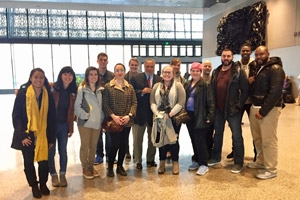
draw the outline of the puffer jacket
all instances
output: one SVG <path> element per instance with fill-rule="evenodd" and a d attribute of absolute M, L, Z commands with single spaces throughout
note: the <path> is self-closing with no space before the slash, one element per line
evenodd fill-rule
<path fill-rule="evenodd" d="M 240 113 L 242 108 L 244 105 L 246 100 L 247 100 L 249 92 L 249 85 L 247 76 L 245 71 L 239 67 L 236 63 L 232 62 L 232 64 L 231 69 L 232 67 L 231 75 L 229 78 L 227 89 L 227 93 L 225 101 L 224 117 L 233 116 Z M 222 65 L 220 65 L 213 71 L 212 76 L 212 80 L 211 82 L 215 100 L 216 98 L 216 92 L 217 78 L 220 71 L 222 67 Z"/>
<path fill-rule="evenodd" d="M 263 67 L 258 66 L 255 78 L 255 82 L 253 84 L 253 90 L 251 95 L 251 99 L 253 103 L 253 105 L 258 106 L 262 106 L 259 112 L 263 117 L 267 115 L 270 110 L 274 107 L 282 107 L 282 89 L 285 77 L 285 73 L 282 66 L 282 60 L 278 57 L 271 57 L 269 61 L 266 65 L 262 66 Z"/>

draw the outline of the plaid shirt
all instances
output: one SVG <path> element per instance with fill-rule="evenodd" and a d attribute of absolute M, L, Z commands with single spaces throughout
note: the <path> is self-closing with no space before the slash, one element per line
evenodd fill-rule
<path fill-rule="evenodd" d="M 103 92 L 103 111 L 105 115 L 105 117 L 109 117 L 112 113 L 118 116 L 124 116 L 129 114 L 130 112 L 133 116 L 128 123 L 125 127 L 133 126 L 134 122 L 134 118 L 136 114 L 137 102 L 137 101 L 134 89 L 132 85 L 130 85 L 125 79 L 124 82 L 125 86 L 122 88 L 118 85 L 116 84 L 116 80 L 115 78 L 105 85 Z"/>

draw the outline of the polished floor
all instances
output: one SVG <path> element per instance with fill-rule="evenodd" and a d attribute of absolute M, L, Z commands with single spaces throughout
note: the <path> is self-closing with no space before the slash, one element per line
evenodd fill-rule
<path fill-rule="evenodd" d="M 51 191 L 50 196 L 41 198 L 50 200 L 61 199 L 109 199 L 149 200 L 152 199 L 176 200 L 183 199 L 225 199 L 273 199 L 271 200 L 299 199 L 300 183 L 300 107 L 293 104 L 289 104 L 282 110 L 278 130 L 279 147 L 278 170 L 278 177 L 268 180 L 259 180 L 254 177 L 256 170 L 246 168 L 246 166 L 240 174 L 232 174 L 230 170 L 233 164 L 232 160 L 227 160 L 226 156 L 231 150 L 231 133 L 227 126 L 225 133 L 222 160 L 222 164 L 214 168 L 210 168 L 209 172 L 203 176 L 196 176 L 194 171 L 188 171 L 192 149 L 188 133 L 184 124 L 180 133 L 180 175 L 172 175 L 171 168 L 171 164 L 167 164 L 167 172 L 163 175 L 158 175 L 156 168 L 147 168 L 145 162 L 145 150 L 144 155 L 143 171 L 136 171 L 133 161 L 123 163 L 128 173 L 127 177 L 116 176 L 113 178 L 106 177 L 106 162 L 95 167 L 100 172 L 101 177 L 90 180 L 83 178 L 79 158 L 79 149 L 80 145 L 79 136 L 76 126 L 74 135 L 69 139 L 68 146 L 68 165 L 67 174 L 68 186 L 64 188 L 53 188 L 49 177 L 48 186 Z M 11 139 L 13 130 L 11 120 L 11 113 L 14 99 L 14 95 L 0 95 L 1 102 L 0 109 L 2 111 L 1 124 L 0 167 L 0 199 L 4 200 L 33 199 L 30 189 L 26 181 L 23 171 L 23 165 L 21 153 L 10 148 Z M 252 140 L 249 127 L 249 122 L 245 114 L 244 120 L 243 131 L 245 146 L 245 163 L 252 162 L 253 152 Z M 130 146 L 132 152 L 132 136 L 130 133 Z M 158 152 L 155 159 L 158 163 Z"/>

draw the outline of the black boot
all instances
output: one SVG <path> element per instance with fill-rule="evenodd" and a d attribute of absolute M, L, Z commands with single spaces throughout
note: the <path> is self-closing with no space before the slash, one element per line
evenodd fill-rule
<path fill-rule="evenodd" d="M 46 196 L 50 195 L 50 191 L 47 186 L 46 184 L 40 184 L 40 190 L 42 194 Z"/>
<path fill-rule="evenodd" d="M 40 186 L 40 189 L 43 195 L 48 196 L 50 194 L 50 190 L 48 188 L 46 184 L 48 180 L 49 169 L 48 165 L 48 161 L 42 161 L 38 162 L 39 165 L 38 170 Z"/>
<path fill-rule="evenodd" d="M 116 173 L 121 175 L 122 176 L 127 176 L 127 174 L 124 168 L 122 167 L 124 166 L 117 166 Z"/>
<path fill-rule="evenodd" d="M 107 168 L 107 177 L 114 177 L 114 173 L 112 168 Z"/>
<path fill-rule="evenodd" d="M 39 185 L 34 185 L 36 186 L 32 186 L 32 193 L 34 198 L 41 198 L 42 196 L 42 194 L 38 186 Z"/>

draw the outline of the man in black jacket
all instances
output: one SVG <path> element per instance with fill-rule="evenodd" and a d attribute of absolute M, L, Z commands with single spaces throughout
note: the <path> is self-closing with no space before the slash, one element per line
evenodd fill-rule
<path fill-rule="evenodd" d="M 136 112 L 136 116 L 134 122 L 134 126 L 132 127 L 133 139 L 133 148 L 134 160 L 136 164 L 136 169 L 141 170 L 142 168 L 142 150 L 144 133 L 147 126 L 148 138 L 147 161 L 147 167 L 154 167 L 158 165 L 154 161 L 156 150 L 151 141 L 151 134 L 152 128 L 153 114 L 150 108 L 150 96 L 151 90 L 154 84 L 161 81 L 161 78 L 157 75 L 154 74 L 155 65 L 155 61 L 150 58 L 145 60 L 144 65 L 145 72 L 138 74 L 131 79 L 131 83 L 135 90 L 138 104 Z"/>
<path fill-rule="evenodd" d="M 238 66 L 233 62 L 233 52 L 229 49 L 223 49 L 221 57 L 222 65 L 213 71 L 212 75 L 212 79 L 211 83 L 213 88 L 213 92 L 215 96 L 216 108 L 215 120 L 214 125 L 215 132 L 214 137 L 214 144 L 212 152 L 211 159 L 208 163 L 208 166 L 213 166 L 221 163 L 221 155 L 222 151 L 224 128 L 226 120 L 227 121 L 231 130 L 232 134 L 233 143 L 234 165 L 230 172 L 235 173 L 240 173 L 243 167 L 244 159 L 244 146 L 242 134 L 241 124 L 240 120 L 241 110 L 248 96 L 248 92 L 249 86 L 247 77 L 245 71 Z"/>
<path fill-rule="evenodd" d="M 250 128 L 257 152 L 257 158 L 256 162 L 248 163 L 247 167 L 251 168 L 262 169 L 256 175 L 257 178 L 262 179 L 269 179 L 277 176 L 277 168 L 278 146 L 277 129 L 278 121 L 282 104 L 282 88 L 285 76 L 285 73 L 282 67 L 282 63 L 280 57 L 269 57 L 269 53 L 267 47 L 263 46 L 259 46 L 255 51 L 255 58 L 257 65 L 257 70 L 251 94 L 251 99 L 253 103 L 250 112 Z"/>

